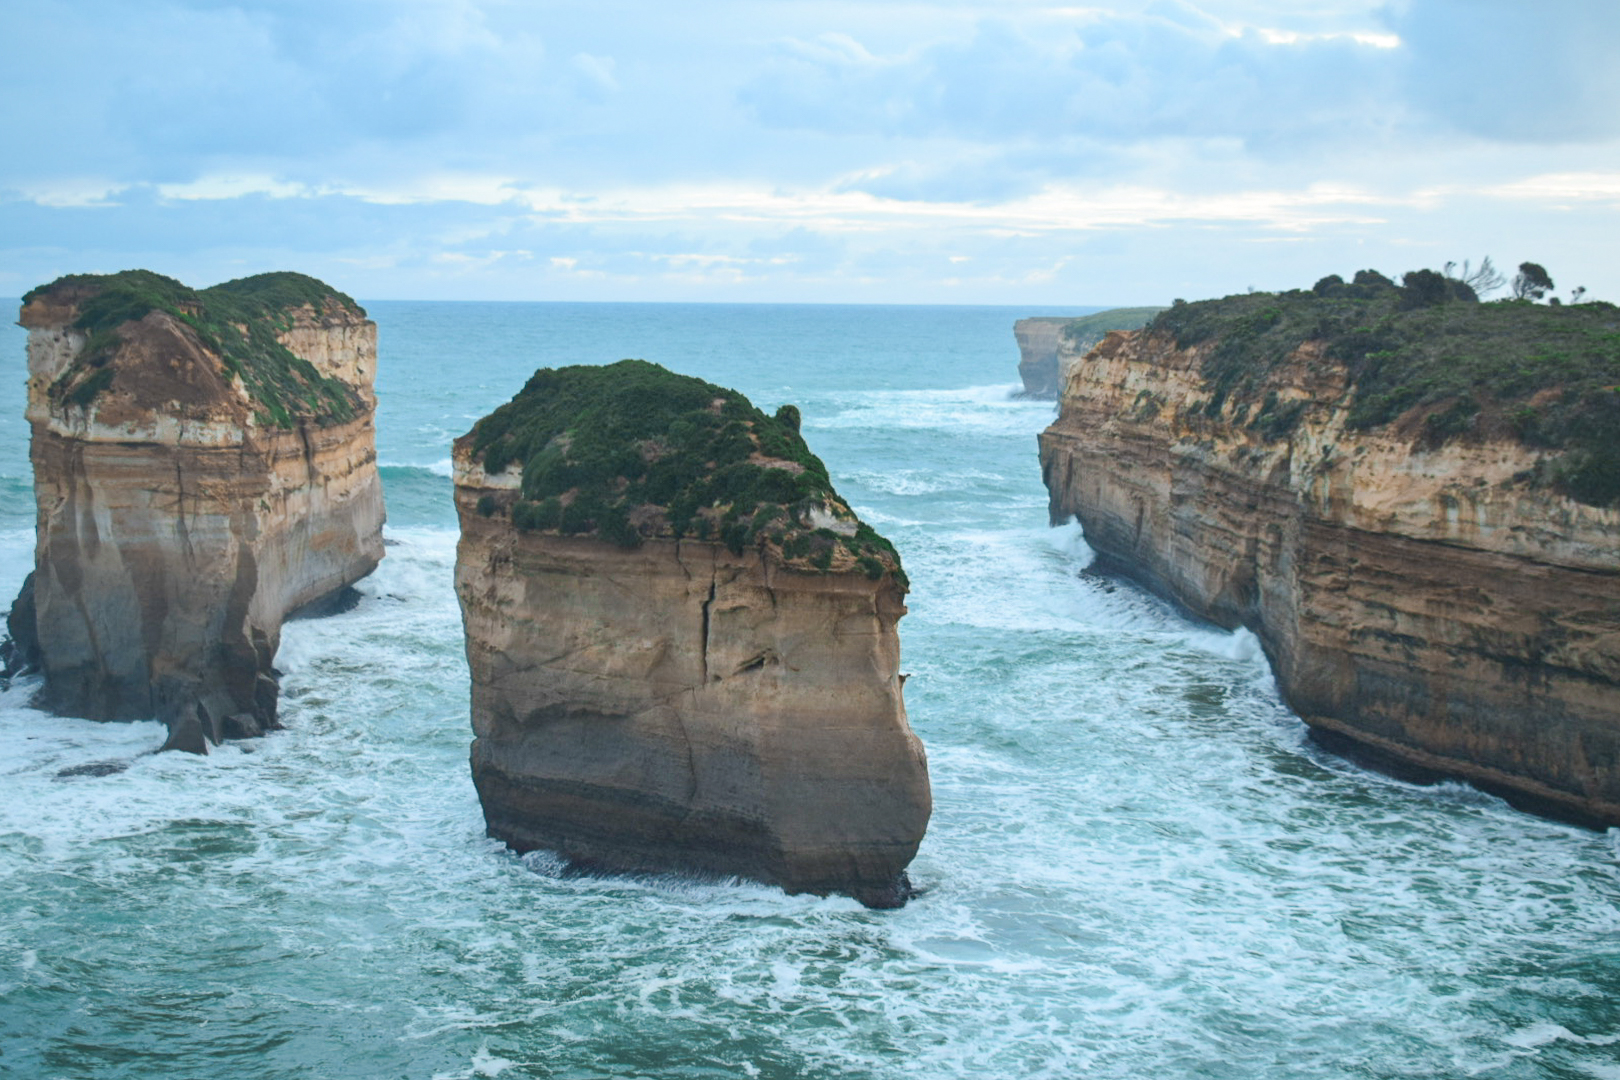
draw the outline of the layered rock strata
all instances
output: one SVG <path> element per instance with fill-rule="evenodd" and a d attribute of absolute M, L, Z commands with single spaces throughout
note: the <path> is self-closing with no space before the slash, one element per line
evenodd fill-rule
<path fill-rule="evenodd" d="M 1263 643 L 1287 702 L 1331 745 L 1478 783 L 1532 809 L 1604 824 L 1620 822 L 1620 510 L 1578 501 L 1546 481 L 1550 449 L 1533 447 L 1481 412 L 1465 437 L 1437 438 L 1457 408 L 1413 407 L 1386 424 L 1354 424 L 1357 364 L 1333 357 L 1320 341 L 1306 341 L 1242 390 L 1210 376 L 1220 339 L 1181 347 L 1167 330 L 1111 334 L 1068 377 L 1058 419 L 1039 439 L 1054 523 L 1077 517 L 1106 567 L 1125 572 L 1219 625 L 1251 627 Z M 1544 406 L 1561 391 L 1547 388 L 1530 400 Z M 1395 354 L 1370 352 L 1361 369 Z M 1263 320 L 1276 320 L 1278 309 L 1257 307 Z"/>
<path fill-rule="evenodd" d="M 1021 397 L 1057 400 L 1069 367 L 1112 330 L 1135 329 L 1144 325 L 1163 308 L 1155 307 L 1113 309 L 1081 317 L 1032 317 L 1015 321 L 1014 334 L 1020 350 L 1019 374 L 1024 386 Z"/>
<path fill-rule="evenodd" d="M 45 678 L 40 703 L 58 713 L 107 721 L 156 717 L 169 725 L 168 747 L 199 751 L 224 739 L 255 735 L 276 725 L 278 685 L 272 664 L 284 618 L 345 588 L 374 569 L 382 555 L 383 502 L 373 448 L 376 327 L 351 300 L 299 275 L 264 275 L 197 293 L 154 274 L 67 277 L 26 297 L 19 322 L 28 329 L 28 413 L 38 517 L 35 573 L 17 610 L 24 612 L 31 588 L 33 647 Z"/>
<path fill-rule="evenodd" d="M 490 834 L 518 850 L 548 849 L 585 868 L 615 871 L 673 871 L 750 878 L 796 892 L 848 894 L 871 906 L 898 906 L 911 892 L 906 873 L 932 809 L 924 752 L 907 723 L 902 697 L 897 629 L 907 587 L 891 548 L 857 523 L 793 431 L 730 392 L 662 372 L 676 406 L 630 431 L 611 418 L 560 419 L 512 458 L 477 428 L 454 445 L 456 500 L 462 528 L 456 575 L 472 679 L 472 769 Z M 531 509 L 556 498 L 536 476 L 564 464 L 581 470 L 583 432 L 593 425 L 626 440 L 633 479 L 610 477 L 601 500 L 577 471 L 551 483 L 564 504 L 554 525 Z M 608 374 L 589 390 L 593 400 L 615 397 L 614 368 L 561 370 Z M 527 392 L 571 400 L 572 386 L 532 384 Z M 630 534 L 607 526 L 618 508 L 628 504 Z M 492 451 L 508 459 L 501 471 L 485 471 Z M 590 503 L 592 516 L 567 516 Z"/>

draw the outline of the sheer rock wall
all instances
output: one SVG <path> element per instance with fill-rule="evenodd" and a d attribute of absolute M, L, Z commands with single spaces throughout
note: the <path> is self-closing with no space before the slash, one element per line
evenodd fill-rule
<path fill-rule="evenodd" d="M 812 894 L 846 893 L 871 906 L 897 906 L 910 895 L 905 869 L 918 848 L 932 807 L 924 752 L 905 720 L 896 625 L 904 610 L 904 588 L 890 572 L 875 580 L 858 571 L 818 573 L 788 568 L 750 548 L 740 555 L 711 541 L 651 536 L 632 549 L 596 538 L 516 529 L 505 510 L 521 484 L 518 464 L 490 477 L 471 457 L 469 435 L 456 444 L 456 498 L 462 530 L 456 569 L 472 680 L 472 769 L 491 835 L 522 851 L 545 848 L 587 868 L 737 875 Z"/>
<path fill-rule="evenodd" d="M 1039 439 L 1053 522 L 1077 517 L 1103 562 L 1223 626 L 1250 626 L 1264 643 L 1286 700 L 1330 745 L 1472 781 L 1538 810 L 1603 823 L 1620 823 L 1620 512 L 1584 505 L 1528 480 L 1540 453 L 1510 438 L 1425 443 L 1415 418 L 1363 432 L 1345 426 L 1352 395 L 1345 370 L 1306 344 L 1259 390 L 1300 411 L 1294 430 L 1269 439 L 1244 421 L 1259 401 L 1233 396 L 1211 417 L 1205 407 L 1215 392 L 1201 376 L 1202 346 L 1180 351 L 1168 337 L 1144 331 L 1112 334 L 1069 372 L 1057 420 Z"/>
<path fill-rule="evenodd" d="M 84 290 L 67 288 L 37 294 L 22 310 L 21 324 L 28 329 L 28 411 L 38 516 L 33 593 L 37 656 L 46 678 L 40 704 L 61 714 L 108 720 L 158 717 L 170 726 L 168 746 L 202 752 L 211 741 L 254 735 L 276 724 L 277 685 L 272 665 L 282 622 L 289 614 L 343 589 L 375 568 L 382 555 L 383 502 L 374 449 L 376 324 L 337 303 L 290 311 L 291 326 L 277 335 L 293 352 L 351 386 L 362 406 L 351 419 L 334 423 L 298 415 L 291 430 L 263 423 L 247 393 L 184 322 L 159 309 L 119 327 L 110 385 L 84 404 L 51 390 L 86 345 L 86 334 L 73 327 Z"/>

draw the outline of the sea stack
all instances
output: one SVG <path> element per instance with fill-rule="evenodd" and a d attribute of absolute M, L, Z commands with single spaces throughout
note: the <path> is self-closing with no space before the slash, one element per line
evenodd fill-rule
<path fill-rule="evenodd" d="M 1620 824 L 1620 352 L 1620 309 L 1607 304 L 1550 307 L 1523 300 L 1480 304 L 1467 286 L 1426 270 L 1408 274 L 1402 285 L 1366 270 L 1349 283 L 1331 276 L 1312 289 L 1174 305 L 1143 331 L 1112 334 L 1070 371 L 1057 420 L 1039 439 L 1054 523 L 1077 517 L 1106 568 L 1122 571 L 1220 625 L 1250 627 L 1263 643 L 1286 701 L 1326 743 L 1381 764 L 1465 778 L 1537 811 L 1597 823 Z"/>
<path fill-rule="evenodd" d="M 1019 397 L 1057 400 L 1069 367 L 1102 339 L 1111 330 L 1139 329 L 1154 317 L 1163 307 L 1134 307 L 1113 309 L 1079 317 L 1033 317 L 1017 320 L 1014 325 L 1014 333 L 1020 352 L 1019 372 L 1024 388 Z"/>
<path fill-rule="evenodd" d="M 170 727 L 166 747 L 200 752 L 224 739 L 253 736 L 276 726 L 277 684 L 272 664 L 284 618 L 327 602 L 374 569 L 382 555 L 383 500 L 375 460 L 373 421 L 376 327 L 352 300 L 311 277 L 289 273 L 264 274 L 197 291 L 156 273 L 128 271 L 111 275 L 73 275 L 33 290 L 24 299 L 19 322 L 28 330 L 28 413 L 38 517 L 35 570 L 12 612 L 12 668 L 25 661 L 44 671 L 40 705 L 60 714 L 108 721 L 157 717 Z"/>
<path fill-rule="evenodd" d="M 756 879 L 795 892 L 848 894 L 875 908 L 899 906 L 911 893 L 906 873 L 932 809 L 925 754 L 905 719 L 896 624 L 905 611 L 906 580 L 892 544 L 856 519 L 798 433 L 798 411 L 789 405 L 768 417 L 736 392 L 630 359 L 611 366 L 546 369 L 454 445 L 455 494 L 461 527 L 456 573 L 472 681 L 472 770 L 490 834 L 519 851 L 547 848 L 586 870 L 691 872 Z"/>

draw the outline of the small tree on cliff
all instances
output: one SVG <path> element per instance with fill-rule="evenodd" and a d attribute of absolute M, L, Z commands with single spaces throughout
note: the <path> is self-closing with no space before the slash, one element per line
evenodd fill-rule
<path fill-rule="evenodd" d="M 1494 266 L 1490 257 L 1486 256 L 1482 260 L 1477 269 L 1471 267 L 1469 260 L 1464 260 L 1459 271 L 1455 262 L 1448 262 L 1444 265 L 1443 272 L 1445 276 L 1465 284 L 1481 299 L 1505 285 L 1508 281 Z"/>
<path fill-rule="evenodd" d="M 1515 299 L 1540 300 L 1554 288 L 1554 284 L 1547 272 L 1541 265 L 1530 262 L 1520 263 L 1519 270 L 1512 281 L 1512 291 Z"/>

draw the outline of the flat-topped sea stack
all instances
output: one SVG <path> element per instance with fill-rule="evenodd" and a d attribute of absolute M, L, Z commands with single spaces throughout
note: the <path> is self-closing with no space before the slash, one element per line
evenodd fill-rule
<path fill-rule="evenodd" d="M 1017 320 L 1014 325 L 1015 338 L 1020 350 L 1019 373 L 1024 386 L 1021 397 L 1056 400 L 1060 393 L 1066 368 L 1103 338 L 1108 331 L 1140 328 L 1152 319 L 1163 307 L 1138 307 L 1113 309 L 1079 317 L 1033 317 Z"/>
<path fill-rule="evenodd" d="M 376 328 L 353 301 L 312 278 L 290 273 L 265 274 L 195 291 L 159 274 L 129 271 L 112 275 L 74 275 L 34 290 L 24 298 L 20 321 L 28 331 L 28 413 L 37 508 L 36 569 L 12 613 L 13 667 L 26 660 L 44 671 L 40 704 L 60 714 L 103 720 L 158 718 L 169 725 L 168 747 L 200 752 L 223 739 L 252 736 L 276 726 L 277 685 L 272 664 L 284 618 L 327 601 L 373 570 L 382 556 L 383 499 L 375 461 L 373 423 Z"/>
<path fill-rule="evenodd" d="M 908 586 L 893 546 L 855 518 L 799 435 L 797 410 L 788 405 L 769 417 L 737 393 L 638 360 L 605 366 L 540 370 L 517 395 L 454 444 L 455 496 L 462 529 L 456 571 L 472 679 L 472 769 L 490 834 L 519 851 L 548 849 L 589 870 L 690 872 L 755 879 L 795 892 L 848 894 L 871 906 L 898 906 L 911 892 L 905 871 L 924 834 L 932 803 L 923 748 L 908 726 L 902 698 L 897 630 Z"/>
<path fill-rule="evenodd" d="M 1069 372 L 1058 419 L 1039 439 L 1054 523 L 1077 516 L 1106 568 L 1122 571 L 1220 625 L 1251 627 L 1263 643 L 1285 699 L 1327 744 L 1382 763 L 1468 779 L 1532 809 L 1589 822 L 1620 824 L 1620 311 L 1608 303 L 1550 307 L 1523 300 L 1482 304 L 1460 283 L 1420 270 L 1398 286 L 1374 272 L 1322 280 L 1315 289 L 1175 305 L 1140 332 L 1112 334 Z"/>

